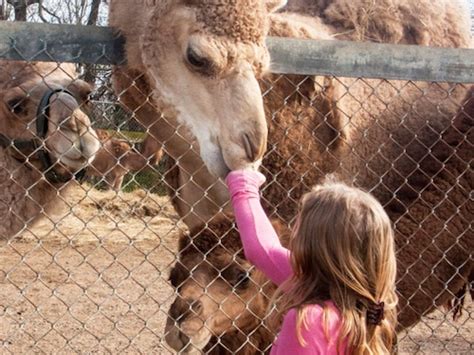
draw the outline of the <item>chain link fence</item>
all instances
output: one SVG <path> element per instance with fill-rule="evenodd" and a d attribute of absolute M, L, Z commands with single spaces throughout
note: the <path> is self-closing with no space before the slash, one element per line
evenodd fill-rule
<path fill-rule="evenodd" d="M 269 350 L 275 335 L 267 323 L 267 309 L 275 287 L 246 261 L 222 191 L 222 181 L 212 179 L 199 159 L 188 169 L 186 152 L 179 156 L 171 152 L 176 136 L 185 141 L 189 135 L 177 123 L 175 135 L 163 141 L 161 135 L 173 122 L 159 114 L 153 124 L 140 124 L 140 110 L 151 101 L 150 93 L 144 92 L 145 100 L 137 105 L 127 104 L 127 93 L 143 86 L 143 77 L 131 76 L 127 87 L 113 89 L 110 53 L 102 47 L 94 76 L 95 91 L 81 77 L 74 65 L 36 60 L 40 54 L 57 58 L 48 49 L 27 54 L 13 41 L 16 61 L 0 61 L 0 146 L 0 243 L 0 353 L 129 353 L 158 354 L 199 352 L 257 354 Z M 460 68 L 455 74 L 466 79 L 456 83 L 420 81 L 415 72 L 406 70 L 413 80 L 396 80 L 276 73 L 264 77 L 260 82 L 269 129 L 268 145 L 261 167 L 268 179 L 262 190 L 264 205 L 284 241 L 293 222 L 301 195 L 330 173 L 372 192 L 382 203 L 393 221 L 397 236 L 398 278 L 397 285 L 400 298 L 400 329 L 397 347 L 400 353 L 435 353 L 466 354 L 474 352 L 474 309 L 471 302 L 473 275 L 473 218 L 474 92 L 469 83 L 473 75 Z M 454 58 L 457 50 L 445 50 Z"/>

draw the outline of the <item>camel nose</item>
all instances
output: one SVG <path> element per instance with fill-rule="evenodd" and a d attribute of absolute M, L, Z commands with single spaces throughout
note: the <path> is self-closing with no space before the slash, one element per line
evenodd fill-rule
<path fill-rule="evenodd" d="M 265 150 L 266 142 L 266 135 L 259 135 L 244 133 L 242 137 L 243 142 L 243 146 L 245 150 L 247 157 L 250 162 L 254 162 L 261 158 Z"/>
<path fill-rule="evenodd" d="M 199 300 L 195 300 L 190 303 L 190 308 L 193 314 L 195 315 L 199 315 L 202 313 L 203 309 L 203 305 L 201 301 Z"/>

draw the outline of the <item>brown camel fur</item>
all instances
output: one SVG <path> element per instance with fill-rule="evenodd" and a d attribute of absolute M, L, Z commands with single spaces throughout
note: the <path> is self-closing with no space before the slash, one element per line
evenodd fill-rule
<path fill-rule="evenodd" d="M 470 24 L 470 13 L 468 3 L 462 0 L 421 0 L 417 1 L 391 0 L 289 0 L 285 10 L 313 16 L 320 17 L 325 24 L 339 30 L 338 37 L 348 37 L 353 40 L 386 43 L 411 44 L 415 43 L 421 45 L 446 47 L 448 42 L 452 47 L 470 47 L 470 38 L 466 35 L 459 36 Z"/>
<path fill-rule="evenodd" d="M 73 173 L 86 167 L 92 160 L 99 147 L 99 142 L 87 115 L 81 110 L 91 89 L 87 83 L 78 80 L 73 66 L 66 65 L 58 67 L 56 63 L 39 63 L 31 64 L 23 62 L 3 61 L 0 70 L 0 133 L 11 139 L 22 139 L 29 140 L 38 137 L 35 126 L 36 112 L 41 98 L 51 88 L 67 88 L 74 96 L 64 93 L 58 93 L 52 96 L 49 107 L 50 112 L 46 139 L 42 142 L 52 161 L 56 172 L 64 176 L 71 177 Z M 52 212 L 67 192 L 68 182 L 51 183 L 43 178 L 43 167 L 40 163 L 37 153 L 30 149 L 28 152 L 11 147 L 0 147 L 0 217 L 2 221 L 0 228 L 0 240 L 7 240 L 29 227 L 41 216 Z"/>
<path fill-rule="evenodd" d="M 117 192 L 121 190 L 122 183 L 126 174 L 132 172 L 139 172 L 145 170 L 148 166 L 157 164 L 161 157 L 162 153 L 156 144 L 149 142 L 155 140 L 147 136 L 143 143 L 143 147 L 141 152 L 135 150 L 129 143 L 124 140 L 113 138 L 107 131 L 98 129 L 97 132 L 102 148 L 98 151 L 94 160 L 88 168 L 86 173 L 90 177 L 98 177 L 103 178 L 108 188 L 111 188 Z"/>
<path fill-rule="evenodd" d="M 474 89 L 472 86 L 466 96 L 462 107 L 453 120 L 452 126 L 443 134 L 443 141 L 447 143 L 439 142 L 435 147 L 437 154 L 453 165 L 457 166 L 460 174 L 466 174 L 466 178 L 471 180 L 471 185 L 466 187 L 472 191 L 472 182 L 474 178 L 470 164 L 472 162 L 474 147 Z M 448 310 L 453 309 L 453 317 L 455 321 L 462 313 L 462 309 L 466 300 L 466 294 L 470 293 L 472 301 L 474 298 L 474 267 L 471 262 L 470 271 L 462 274 L 467 276 L 465 283 L 454 296 L 446 305 Z M 466 245 L 472 249 L 472 240 L 473 236 L 472 227 L 464 231 L 471 240 L 471 244 Z M 470 209 L 471 221 L 473 213 L 472 204 L 467 199 L 466 203 Z"/>
<path fill-rule="evenodd" d="M 465 102 L 466 89 L 460 85 L 436 84 L 392 81 L 292 76 L 279 76 L 274 75 L 262 83 L 269 126 L 268 150 L 263 161 L 263 170 L 269 180 L 263 188 L 264 205 L 269 214 L 291 224 L 301 195 L 328 173 L 335 173 L 340 178 L 372 192 L 386 208 L 394 224 L 398 249 L 399 272 L 397 285 L 400 297 L 400 329 L 411 326 L 437 306 L 445 304 L 463 288 L 472 267 L 470 256 L 474 240 L 469 222 L 473 219 L 473 204 L 468 198 L 474 179 L 469 164 L 472 159 L 472 120 L 458 127 L 452 123 L 456 113 Z M 187 178 L 179 160 L 172 175 L 168 175 L 170 185 L 175 192 L 171 195 L 178 212 L 191 228 L 195 228 L 199 220 L 209 221 L 226 202 L 226 195 L 215 195 L 207 189 L 213 182 L 195 187 L 186 183 Z M 292 14 L 272 15 L 271 34 L 281 36 L 324 38 L 331 34 L 331 26 L 324 25 L 324 21 Z M 194 216 L 189 216 L 189 210 L 199 194 L 197 190 L 206 191 L 217 207 L 210 210 L 194 206 Z M 453 46 L 470 38 L 469 28 L 459 28 L 458 43 L 448 36 L 438 40 L 437 45 Z M 454 132 L 461 132 L 464 140 L 449 140 Z M 418 37 L 410 37 L 413 42 Z"/>
<path fill-rule="evenodd" d="M 233 353 L 238 354 L 253 354 L 270 349 L 275 334 L 261 321 L 266 317 L 267 307 L 276 288 L 263 274 L 254 268 L 245 260 L 239 235 L 233 224 L 233 217 L 224 217 L 217 219 L 205 227 L 201 227 L 181 236 L 179 240 L 179 258 L 170 273 L 170 282 L 177 290 L 177 296 L 170 308 L 165 334 L 167 342 L 175 348 L 185 352 L 204 347 L 203 352 L 211 354 Z M 273 223 L 282 241 L 286 245 L 289 240 L 288 230 L 275 219 Z M 201 344 L 195 342 L 194 333 L 200 333 Z M 189 343 L 191 337 L 195 343 Z M 184 335 L 183 330 L 190 336 Z"/>

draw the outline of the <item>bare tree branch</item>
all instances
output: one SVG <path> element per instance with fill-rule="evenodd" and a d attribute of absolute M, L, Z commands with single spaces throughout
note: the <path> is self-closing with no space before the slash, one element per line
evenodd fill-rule
<path fill-rule="evenodd" d="M 45 17 L 43 13 L 43 11 L 50 16 L 54 18 L 59 22 L 57 23 L 62 23 L 62 21 L 60 17 L 43 5 L 43 1 L 41 0 L 39 0 L 39 7 L 38 14 L 41 20 L 45 23 L 49 23 L 51 21 L 48 21 Z"/>

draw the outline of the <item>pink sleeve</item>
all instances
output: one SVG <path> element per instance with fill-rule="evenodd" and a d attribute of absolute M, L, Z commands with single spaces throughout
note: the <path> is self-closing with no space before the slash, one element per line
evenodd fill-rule
<path fill-rule="evenodd" d="M 259 187 L 265 180 L 264 176 L 258 172 L 250 171 L 233 171 L 228 176 L 226 180 L 230 192 L 232 207 L 233 205 L 236 220 L 242 241 L 246 258 L 276 284 L 279 285 L 291 277 L 292 273 L 289 250 L 282 246 L 274 229 L 263 209 L 260 202 Z"/>

